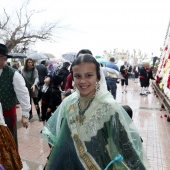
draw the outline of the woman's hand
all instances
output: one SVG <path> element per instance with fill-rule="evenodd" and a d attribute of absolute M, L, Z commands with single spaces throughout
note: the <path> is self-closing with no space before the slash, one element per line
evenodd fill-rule
<path fill-rule="evenodd" d="M 35 85 L 34 85 L 31 87 L 33 93 L 34 91 L 35 93 Z"/>

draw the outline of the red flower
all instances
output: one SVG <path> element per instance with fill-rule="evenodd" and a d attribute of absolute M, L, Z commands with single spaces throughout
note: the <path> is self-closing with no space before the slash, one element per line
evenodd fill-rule
<path fill-rule="evenodd" d="M 158 75 L 156 78 L 156 83 L 160 83 L 160 82 L 162 78 L 161 79 Z"/>
<path fill-rule="evenodd" d="M 168 58 L 169 60 L 170 58 L 170 52 Z"/>
<path fill-rule="evenodd" d="M 167 83 L 167 88 L 169 88 L 170 90 L 170 75 L 169 75 Z"/>
<path fill-rule="evenodd" d="M 165 48 L 165 51 L 169 50 L 168 49 L 168 44 Z"/>
<path fill-rule="evenodd" d="M 166 65 L 168 60 L 166 59 L 164 64 L 163 67 L 165 68 Z"/>

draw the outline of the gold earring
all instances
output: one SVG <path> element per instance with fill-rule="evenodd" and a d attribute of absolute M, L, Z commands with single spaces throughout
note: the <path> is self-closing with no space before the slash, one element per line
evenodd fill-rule
<path fill-rule="evenodd" d="M 73 86 L 73 89 L 75 92 L 76 88 L 75 83 Z"/>
<path fill-rule="evenodd" d="M 99 91 L 100 90 L 100 86 L 99 82 L 96 82 L 96 91 Z"/>

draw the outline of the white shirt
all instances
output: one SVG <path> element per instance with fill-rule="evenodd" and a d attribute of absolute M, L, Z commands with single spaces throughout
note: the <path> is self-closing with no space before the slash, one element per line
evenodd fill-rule
<path fill-rule="evenodd" d="M 25 81 L 21 74 L 17 71 L 15 71 L 13 78 L 13 82 L 14 90 L 16 94 L 18 100 L 21 106 L 22 115 L 28 117 L 29 117 L 29 112 L 31 108 L 30 101 L 29 93 L 27 88 L 25 84 Z M 0 77 L 1 75 L 3 70 L 1 68 L 0 71 Z"/>
<path fill-rule="evenodd" d="M 5 123 L 2 111 L 2 107 L 0 102 L 0 125 L 7 126 Z"/>

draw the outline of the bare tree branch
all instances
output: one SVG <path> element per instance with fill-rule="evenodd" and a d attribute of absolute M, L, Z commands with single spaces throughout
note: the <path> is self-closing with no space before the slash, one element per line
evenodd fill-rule
<path fill-rule="evenodd" d="M 0 21 L 0 29 L 5 29 L 5 28 L 8 23 L 10 18 L 6 12 L 6 10 L 4 8 L 5 20 L 4 22 Z"/>
<path fill-rule="evenodd" d="M 12 19 L 13 16 L 9 16 L 9 15 L 4 8 L 4 16 L 0 16 L 0 37 L 4 42 L 7 46 L 9 50 L 9 52 L 13 49 L 18 49 L 18 46 L 25 45 L 29 46 L 29 44 L 36 43 L 38 39 L 44 41 L 49 40 L 53 40 L 53 37 L 55 37 L 55 31 L 57 30 L 59 34 L 59 32 L 67 29 L 69 27 L 65 25 L 62 25 L 60 20 L 54 23 L 45 23 L 41 26 L 38 28 L 33 28 L 31 24 L 32 18 L 35 15 L 43 11 L 39 11 L 31 10 L 32 11 L 27 10 L 30 0 L 26 0 L 22 5 L 21 3 L 21 7 L 17 10 L 15 12 L 17 19 L 13 20 Z"/>

